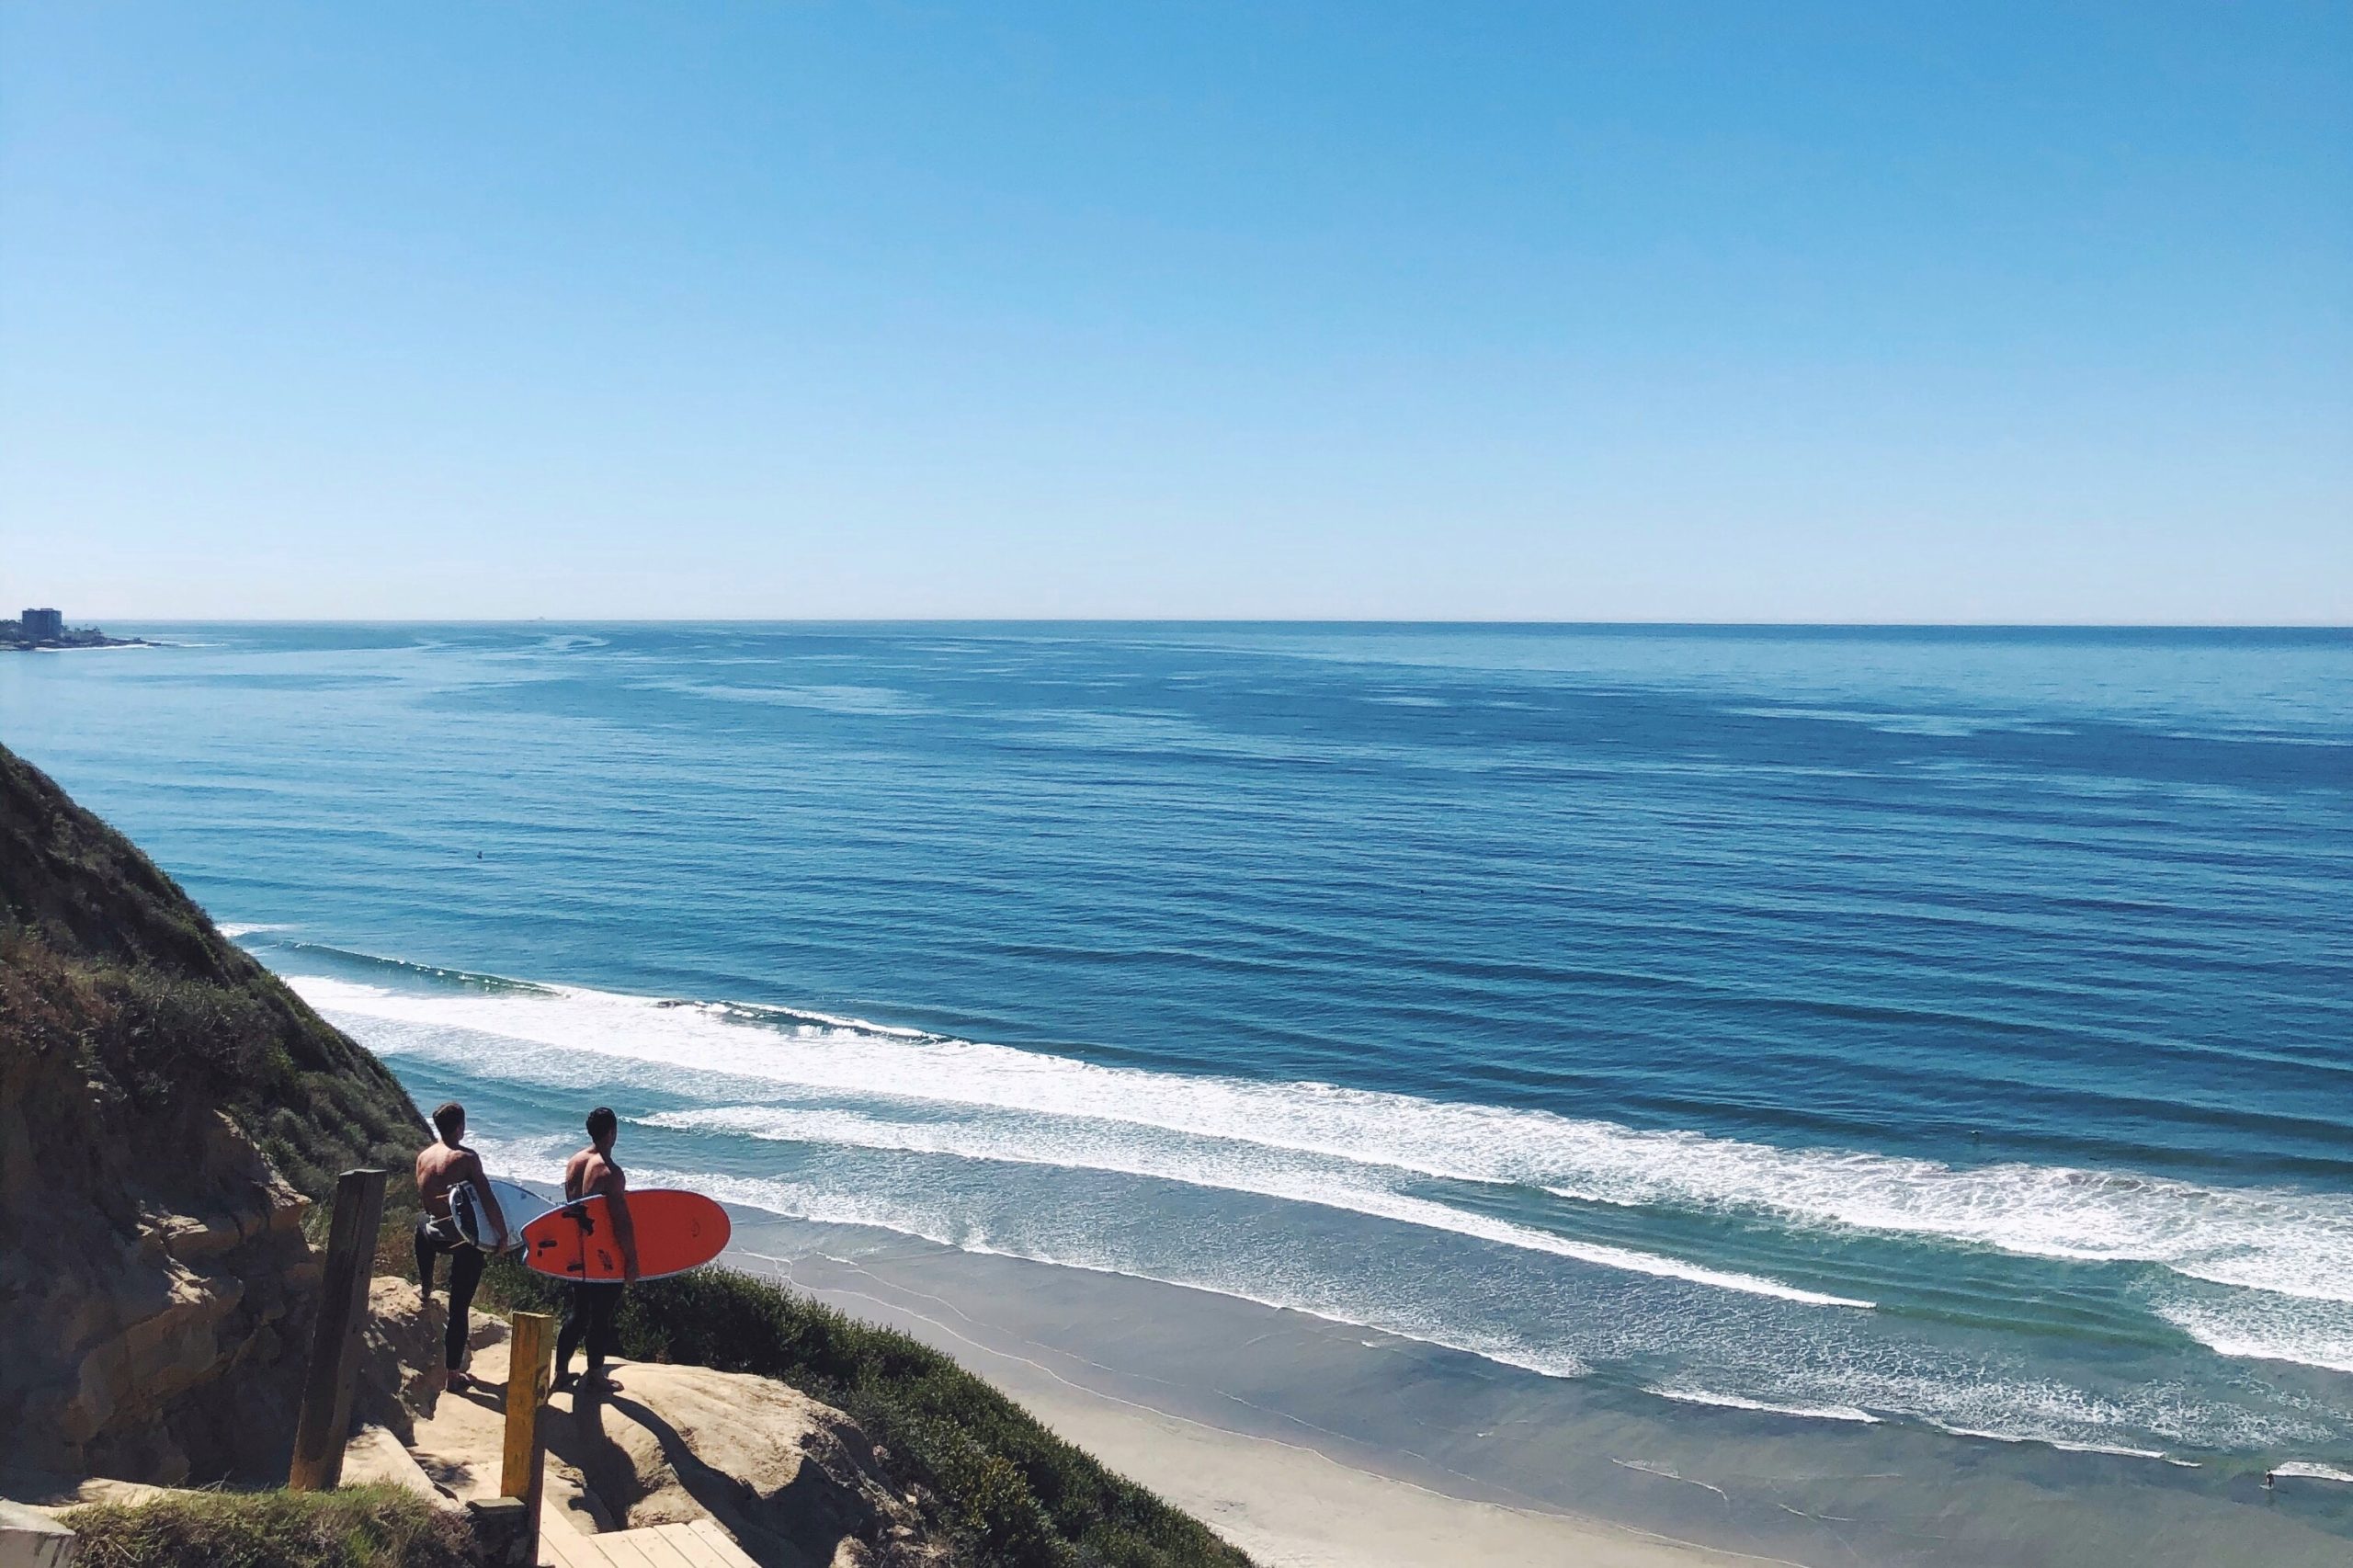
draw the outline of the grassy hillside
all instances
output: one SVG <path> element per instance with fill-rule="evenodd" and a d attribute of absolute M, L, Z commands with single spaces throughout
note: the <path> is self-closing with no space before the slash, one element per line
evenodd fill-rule
<path fill-rule="evenodd" d="M 1035 1417 L 947 1356 L 902 1333 L 858 1321 L 794 1292 L 727 1269 L 710 1268 L 631 1288 L 619 1323 L 622 1354 L 632 1359 L 678 1362 L 775 1378 L 848 1413 L 888 1454 L 888 1468 L 932 1494 L 927 1512 L 957 1546 L 958 1561 L 995 1568 L 1247 1568 L 1251 1560 L 1199 1522 L 1049 1431 Z M 501 1262 L 486 1279 L 483 1299 L 509 1306 L 560 1310 L 560 1287 L 509 1262 Z"/>
<path fill-rule="evenodd" d="M 102 1106 L 132 1125 L 176 1129 L 214 1108 L 228 1111 L 295 1187 L 315 1199 L 327 1195 L 338 1170 L 369 1163 L 405 1172 L 414 1154 L 420 1119 L 404 1090 L 381 1064 L 320 1018 L 261 965 L 222 936 L 193 902 L 131 843 L 14 754 L 0 746 L 0 1073 L 71 1064 Z"/>

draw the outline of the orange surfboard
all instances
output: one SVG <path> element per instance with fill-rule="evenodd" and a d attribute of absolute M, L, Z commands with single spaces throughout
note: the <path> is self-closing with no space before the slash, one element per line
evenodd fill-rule
<path fill-rule="evenodd" d="M 642 1280 L 664 1278 L 709 1263 L 724 1248 L 732 1230 L 727 1212 L 715 1201 L 699 1194 L 669 1188 L 629 1191 L 626 1200 L 633 1227 Z M 557 1278 L 590 1281 L 621 1281 L 624 1278 L 620 1250 L 614 1235 L 608 1199 L 600 1194 L 554 1209 L 529 1224 L 523 1231 L 524 1260 L 532 1270 Z"/>

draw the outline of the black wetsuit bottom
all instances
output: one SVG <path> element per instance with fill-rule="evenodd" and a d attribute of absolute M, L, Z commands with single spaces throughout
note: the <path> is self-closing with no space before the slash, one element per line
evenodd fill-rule
<path fill-rule="evenodd" d="M 573 1351 L 585 1342 L 588 1369 L 593 1375 L 602 1369 L 613 1339 L 615 1320 L 625 1286 L 622 1282 L 574 1282 L 559 1335 L 555 1361 L 557 1377 L 567 1376 Z"/>
<path fill-rule="evenodd" d="M 428 1300 L 433 1290 L 435 1259 L 445 1254 L 452 1255 L 449 1282 L 449 1308 L 445 1336 L 446 1367 L 453 1372 L 461 1367 L 468 1335 L 470 1306 L 485 1267 L 485 1254 L 463 1239 L 451 1220 L 420 1216 L 415 1231 L 415 1257 L 421 1290 Z"/>

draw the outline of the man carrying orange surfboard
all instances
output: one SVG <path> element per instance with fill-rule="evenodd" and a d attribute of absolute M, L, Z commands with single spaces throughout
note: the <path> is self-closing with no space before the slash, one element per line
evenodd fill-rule
<path fill-rule="evenodd" d="M 603 1369 L 625 1283 L 639 1277 L 636 1239 L 626 1197 L 626 1176 L 611 1156 L 619 1123 L 612 1109 L 598 1106 L 585 1119 L 591 1145 L 572 1156 L 565 1170 L 564 1191 L 567 1203 L 603 1195 L 610 1213 L 614 1239 L 621 1252 L 624 1279 L 618 1281 L 574 1280 L 558 1339 L 555 1362 L 557 1391 L 570 1390 L 576 1385 L 569 1367 L 574 1349 L 585 1342 L 588 1381 L 601 1389 L 618 1388 Z"/>

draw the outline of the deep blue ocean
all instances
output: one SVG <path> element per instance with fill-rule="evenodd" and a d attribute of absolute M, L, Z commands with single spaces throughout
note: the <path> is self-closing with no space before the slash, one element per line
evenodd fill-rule
<path fill-rule="evenodd" d="M 1677 1398 L 2216 1461 L 2353 1471 L 2353 632 L 1916 631 L 1167 625 L 553 625 L 144 627 L 167 648 L 0 657 L 0 737 L 118 824 L 324 1012 L 386 1056 L 421 1101 L 464 1098 L 493 1162 L 528 1178 L 553 1171 L 590 1103 L 612 1103 L 639 1182 L 688 1183 L 774 1211 L 1226 1291 L 1566 1378 L 1602 1379 Z"/>

